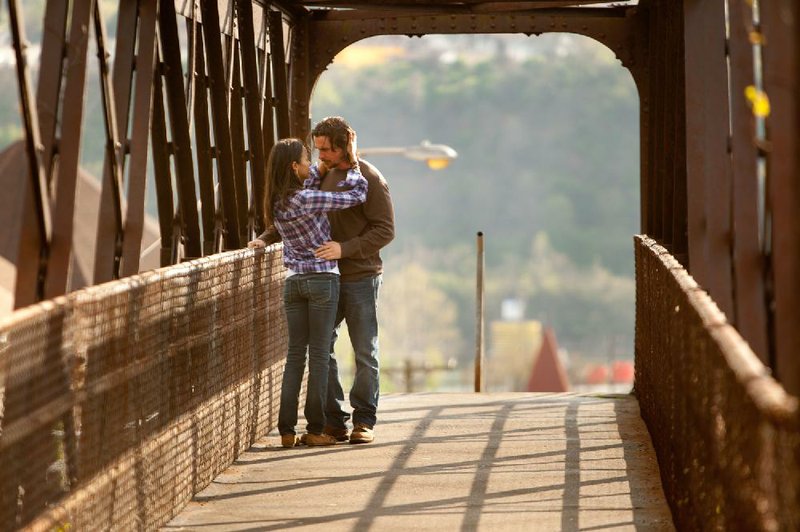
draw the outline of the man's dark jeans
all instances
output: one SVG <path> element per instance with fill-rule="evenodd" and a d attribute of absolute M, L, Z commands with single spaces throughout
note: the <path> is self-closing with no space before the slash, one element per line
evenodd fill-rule
<path fill-rule="evenodd" d="M 379 396 L 379 367 L 377 305 L 378 292 L 382 281 L 382 275 L 377 275 L 354 281 L 341 281 L 339 305 L 336 317 L 336 327 L 330 345 L 330 354 L 328 388 L 326 410 L 327 424 L 336 428 L 345 428 L 345 424 L 351 416 L 343 410 L 344 393 L 339 378 L 337 361 L 334 354 L 333 346 L 338 336 L 338 330 L 342 320 L 346 321 L 350 338 L 355 354 L 356 372 L 354 382 L 349 395 L 351 405 L 353 409 L 352 419 L 354 424 L 361 423 L 374 428 Z"/>
<path fill-rule="evenodd" d="M 305 365 L 307 348 L 309 359 L 309 373 L 307 387 L 307 395 L 304 412 L 307 423 L 307 432 L 320 435 L 325 425 L 324 405 L 327 393 L 331 337 L 335 322 L 340 290 L 339 275 L 328 273 L 310 273 L 291 276 L 284 282 L 284 305 L 288 328 L 288 350 L 282 384 L 278 426 L 280 434 L 294 434 L 297 421 L 298 401 Z"/>

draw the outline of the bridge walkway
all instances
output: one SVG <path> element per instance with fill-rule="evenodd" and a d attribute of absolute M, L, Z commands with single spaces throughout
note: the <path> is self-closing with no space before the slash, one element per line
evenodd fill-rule
<path fill-rule="evenodd" d="M 675 530 L 661 485 L 656 457 L 634 396 L 614 395 L 527 393 L 419 393 L 382 396 L 375 443 L 362 445 L 342 443 L 332 447 L 282 449 L 276 433 L 257 443 L 191 501 L 163 530 L 203 530 L 242 531 L 298 529 L 365 530 Z"/>

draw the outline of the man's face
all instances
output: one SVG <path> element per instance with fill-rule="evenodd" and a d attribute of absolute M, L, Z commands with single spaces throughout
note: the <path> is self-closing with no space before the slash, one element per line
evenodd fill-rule
<path fill-rule="evenodd" d="M 333 147 L 329 137 L 325 136 L 314 137 L 314 143 L 319 155 L 319 159 L 330 168 L 342 168 L 349 167 L 349 163 L 344 149 Z"/>

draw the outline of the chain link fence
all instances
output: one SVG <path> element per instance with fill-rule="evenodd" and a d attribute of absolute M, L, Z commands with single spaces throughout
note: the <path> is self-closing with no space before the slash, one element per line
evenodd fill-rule
<path fill-rule="evenodd" d="M 664 487 L 678 530 L 800 530 L 800 416 L 797 397 L 789 396 L 774 379 L 712 300 L 668 251 L 648 237 L 638 236 L 635 243 L 637 280 L 636 351 L 635 390 L 657 454 Z"/>

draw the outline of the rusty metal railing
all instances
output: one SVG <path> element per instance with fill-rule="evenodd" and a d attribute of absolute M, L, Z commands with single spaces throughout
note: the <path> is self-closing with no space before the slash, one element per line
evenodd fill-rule
<path fill-rule="evenodd" d="M 152 529 L 163 523 L 276 423 L 286 332 L 281 303 L 283 271 L 281 247 L 277 245 L 263 251 L 243 250 L 207 257 L 78 291 L 19 311 L 0 323 L 0 427 L 0 529 L 15 529 L 23 526 L 41 530 Z"/>
<path fill-rule="evenodd" d="M 797 399 L 784 391 L 715 304 L 674 257 L 649 237 L 639 236 L 635 240 L 637 281 L 636 322 L 636 393 L 657 453 L 664 488 L 678 529 L 691 530 L 800 530 L 800 412 Z"/>

